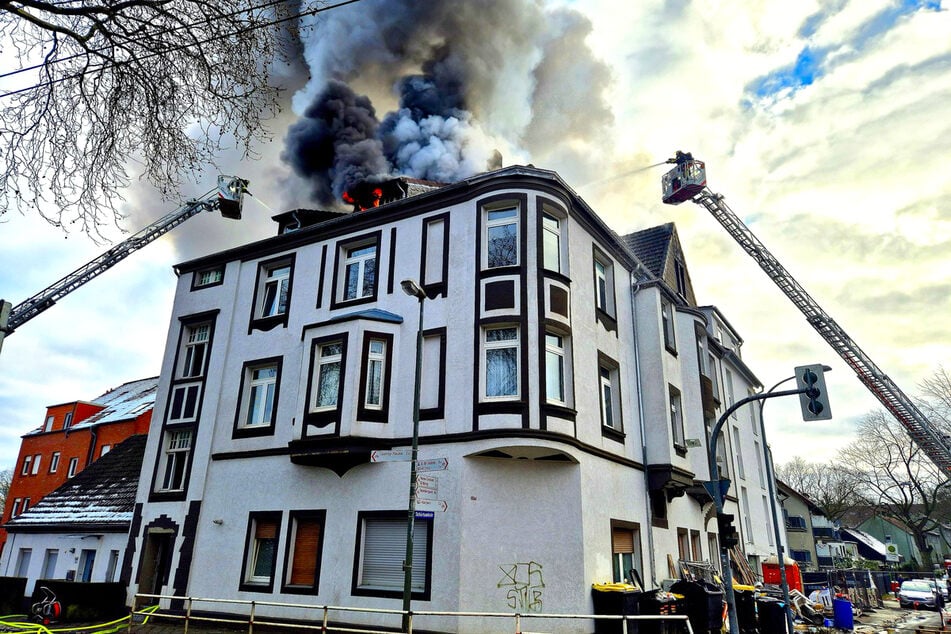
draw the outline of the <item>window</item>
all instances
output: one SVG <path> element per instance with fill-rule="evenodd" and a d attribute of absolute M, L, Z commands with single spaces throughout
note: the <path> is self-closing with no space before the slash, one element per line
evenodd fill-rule
<path fill-rule="evenodd" d="M 664 342 L 667 349 L 674 352 L 677 350 L 674 326 L 674 311 L 672 303 L 666 300 L 661 300 L 661 306 L 662 324 L 663 328 Z"/>
<path fill-rule="evenodd" d="M 639 525 L 631 524 L 612 521 L 612 551 L 613 579 L 615 583 L 625 582 L 634 583 L 638 580 L 631 571 L 636 571 L 638 577 L 643 569 L 642 568 Z"/>
<path fill-rule="evenodd" d="M 262 432 L 268 433 L 273 429 L 277 404 L 281 366 L 281 358 L 268 359 L 246 363 L 242 375 L 241 400 L 236 417 L 235 432 L 236 437 L 256 435 Z"/>
<path fill-rule="evenodd" d="M 502 209 L 488 210 L 486 214 L 486 268 L 492 268 L 508 266 L 517 266 L 519 262 L 519 251 L 518 246 L 519 228 L 518 207 L 508 207 Z"/>
<path fill-rule="evenodd" d="M 282 590 L 284 592 L 317 594 L 318 587 L 322 548 L 322 541 L 325 511 L 291 511 L 285 553 L 285 575 Z"/>
<path fill-rule="evenodd" d="M 192 429 L 167 431 L 166 434 L 165 463 L 161 491 L 179 491 L 184 490 L 186 471 L 192 445 Z"/>
<path fill-rule="evenodd" d="M 323 343 L 316 347 L 316 361 L 315 386 L 311 410 L 316 411 L 336 409 L 342 385 L 341 380 L 344 346 L 340 340 Z"/>
<path fill-rule="evenodd" d="M 53 452 L 50 463 L 49 473 L 54 473 L 57 471 L 60 459 L 60 452 Z"/>
<path fill-rule="evenodd" d="M 259 317 L 272 317 L 287 314 L 290 292 L 290 279 L 291 269 L 290 265 L 284 263 L 276 265 L 263 266 L 263 291 L 262 302 Z"/>
<path fill-rule="evenodd" d="M 603 359 L 599 362 L 599 386 L 602 427 L 618 431 L 622 430 L 620 406 L 619 376 L 618 367 L 613 362 Z"/>
<path fill-rule="evenodd" d="M 594 265 L 596 284 L 596 304 L 598 308 L 606 312 L 608 307 L 607 301 L 608 293 L 607 268 L 604 263 L 596 259 Z"/>
<path fill-rule="evenodd" d="M 19 498 L 15 498 L 12 508 L 10 518 L 12 519 L 20 514 L 20 507 L 22 500 Z"/>
<path fill-rule="evenodd" d="M 519 332 L 517 327 L 513 326 L 485 328 L 484 333 L 485 376 L 484 397 L 488 399 L 517 397 L 519 393 Z"/>
<path fill-rule="evenodd" d="M 276 566 L 278 543 L 278 535 L 280 527 L 281 512 L 256 512 L 250 514 L 242 577 L 241 590 L 260 591 L 270 592 L 273 587 L 273 582 Z"/>
<path fill-rule="evenodd" d="M 58 559 L 58 549 L 46 549 L 44 556 L 43 568 L 40 579 L 55 579 L 55 574 L 56 566 Z"/>
<path fill-rule="evenodd" d="M 32 552 L 32 549 L 28 548 L 20 548 L 17 557 L 16 570 L 15 577 L 28 577 L 28 573 L 29 569 Z"/>
<path fill-rule="evenodd" d="M 678 294 L 682 297 L 687 298 L 686 269 L 685 264 L 678 260 L 674 260 L 674 268 L 677 290 Z"/>
<path fill-rule="evenodd" d="M 25 513 L 30 507 L 31 498 L 27 497 L 23 499 L 21 510 L 21 513 Z"/>
<path fill-rule="evenodd" d="M 71 478 L 75 476 L 77 470 L 78 464 L 78 458 L 74 457 L 70 459 L 68 467 L 67 478 Z"/>
<path fill-rule="evenodd" d="M 764 494 L 761 498 L 763 511 L 763 515 L 766 524 L 768 540 L 769 545 L 772 546 L 774 543 L 772 522 L 767 519 L 771 517 L 768 503 L 767 498 Z"/>
<path fill-rule="evenodd" d="M 195 272 L 193 280 L 193 289 L 217 285 L 221 284 L 223 280 L 224 270 L 223 266 L 216 267 Z"/>
<path fill-rule="evenodd" d="M 351 300 L 374 296 L 377 274 L 377 244 L 369 244 L 345 249 L 344 270 L 344 300 Z"/>
<path fill-rule="evenodd" d="M 789 516 L 785 518 L 786 528 L 790 530 L 797 531 L 805 531 L 807 527 L 804 517 L 800 516 Z"/>
<path fill-rule="evenodd" d="M 21 475 L 24 476 L 29 475 L 31 469 L 33 458 L 32 454 L 24 457 L 21 471 Z"/>
<path fill-rule="evenodd" d="M 207 359 L 208 345 L 210 340 L 211 326 L 210 322 L 186 326 L 184 334 L 184 345 L 181 369 L 178 376 L 182 378 L 200 377 L 204 374 Z"/>
<path fill-rule="evenodd" d="M 542 213 L 542 231 L 543 265 L 545 269 L 559 273 L 562 273 L 561 260 L 561 226 L 563 221 L 559 218 L 549 213 Z"/>
<path fill-rule="evenodd" d="M 361 372 L 358 417 L 362 420 L 381 422 L 387 421 L 391 367 L 392 336 L 384 333 L 366 333 L 363 342 L 363 364 Z"/>
<path fill-rule="evenodd" d="M 107 454 L 111 449 L 111 445 L 107 444 L 101 447 L 100 452 L 100 457 L 101 457 Z"/>
<path fill-rule="evenodd" d="M 407 526 L 405 512 L 360 512 L 358 541 L 355 557 L 356 576 L 353 593 L 357 595 L 386 596 L 393 597 L 403 596 L 404 572 L 402 566 L 406 552 Z M 429 600 L 432 544 L 432 521 L 415 519 L 413 533 L 412 598 L 422 600 Z"/>
<path fill-rule="evenodd" d="M 546 333 L 545 337 L 546 341 L 546 397 L 547 401 L 562 405 L 566 404 L 565 338 L 557 334 Z"/>
<path fill-rule="evenodd" d="M 725 369 L 725 384 L 727 400 L 727 408 L 731 407 L 735 404 L 733 377 L 732 373 L 729 369 Z M 734 410 L 731 415 L 733 418 L 737 418 L 737 412 Z"/>
<path fill-rule="evenodd" d="M 678 554 L 680 562 L 687 561 L 691 561 L 689 536 L 688 529 L 679 527 L 677 529 L 677 534 Z"/>
<path fill-rule="evenodd" d="M 96 551 L 92 549 L 82 549 L 80 556 L 78 576 L 77 577 L 79 581 L 87 583 L 91 581 L 95 561 Z"/>
<path fill-rule="evenodd" d="M 805 563 L 809 563 L 812 561 L 811 554 L 810 550 L 800 550 L 790 549 L 790 555 L 795 561 Z"/>
<path fill-rule="evenodd" d="M 34 475 L 38 474 L 41 466 L 42 455 L 36 454 L 33 459 L 32 469 L 31 473 Z"/>
<path fill-rule="evenodd" d="M 46 419 L 44 426 L 44 431 L 48 432 L 52 431 L 54 422 L 54 416 L 48 416 Z"/>
<path fill-rule="evenodd" d="M 117 581 L 116 576 L 118 566 L 119 554 L 119 550 L 110 550 L 109 558 L 105 578 L 105 582 L 113 582 Z"/>
<path fill-rule="evenodd" d="M 668 388 L 669 392 L 670 418 L 672 440 L 675 447 L 681 448 L 685 448 L 685 435 L 681 393 L 677 388 L 669 385 Z"/>
<path fill-rule="evenodd" d="M 760 486 L 765 487 L 766 485 L 763 464 L 761 457 L 761 447 L 759 441 L 754 441 L 754 457 L 757 467 L 758 478 Z"/>
<path fill-rule="evenodd" d="M 73 412 L 69 412 L 65 414 L 64 420 L 64 424 L 63 428 L 66 429 L 70 428 L 72 424 L 73 418 Z"/>
<path fill-rule="evenodd" d="M 733 451 L 736 458 L 736 467 L 738 478 L 745 478 L 745 467 L 739 429 L 735 427 L 732 429 L 734 444 Z"/>
<path fill-rule="evenodd" d="M 741 487 L 741 495 L 742 509 L 744 517 L 744 523 L 746 534 L 746 540 L 748 543 L 752 543 L 752 522 L 749 503 L 748 492 L 746 487 Z"/>
<path fill-rule="evenodd" d="M 201 390 L 201 383 L 190 383 L 188 384 L 177 385 L 172 388 L 171 400 L 168 418 L 168 422 L 173 423 L 177 423 L 194 421 L 197 417 L 197 412 Z"/>
<path fill-rule="evenodd" d="M 701 535 L 699 531 L 691 530 L 690 533 L 692 557 L 694 561 L 703 561 L 701 541 Z"/>

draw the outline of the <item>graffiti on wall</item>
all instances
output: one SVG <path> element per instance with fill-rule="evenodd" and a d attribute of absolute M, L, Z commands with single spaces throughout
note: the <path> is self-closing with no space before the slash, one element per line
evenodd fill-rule
<path fill-rule="evenodd" d="M 504 590 L 508 607 L 514 610 L 522 610 L 536 612 L 541 612 L 543 604 L 543 589 L 545 585 L 542 573 L 542 565 L 533 561 L 525 563 L 500 564 L 499 567 L 502 573 L 502 577 L 497 584 L 497 588 Z"/>

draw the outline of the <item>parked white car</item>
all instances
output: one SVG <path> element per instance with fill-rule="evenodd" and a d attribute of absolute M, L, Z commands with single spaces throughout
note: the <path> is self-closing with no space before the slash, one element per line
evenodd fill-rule
<path fill-rule="evenodd" d="M 937 591 L 933 581 L 925 580 L 909 580 L 902 583 L 899 590 L 898 595 L 900 606 L 904 608 L 914 608 L 925 607 L 933 609 L 936 608 L 937 598 Z"/>

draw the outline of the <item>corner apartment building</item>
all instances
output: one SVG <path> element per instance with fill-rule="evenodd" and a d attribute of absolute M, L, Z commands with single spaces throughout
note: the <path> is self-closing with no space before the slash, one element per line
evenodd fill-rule
<path fill-rule="evenodd" d="M 48 406 L 42 424 L 22 437 L 21 445 L 2 515 L 3 524 L 27 511 L 44 497 L 72 478 L 119 443 L 132 435 L 147 434 L 151 421 L 158 376 L 129 382 L 110 390 L 90 401 L 74 401 Z M 4 550 L 6 531 L 0 527 L 0 556 Z"/>
<path fill-rule="evenodd" d="M 675 230 L 621 239 L 555 173 L 531 167 L 510 167 L 439 187 L 427 187 L 402 179 L 378 187 L 416 195 L 383 197 L 384 205 L 353 214 L 300 210 L 277 216 L 279 235 L 176 266 L 178 285 L 123 573 L 131 592 L 399 609 L 401 605 L 410 466 L 395 459 L 412 444 L 417 330 L 422 330 L 419 442 L 421 473 L 415 528 L 412 594 L 414 609 L 591 613 L 591 583 L 629 577 L 633 568 L 649 589 L 670 575 L 678 560 L 716 560 L 716 513 L 700 482 L 707 479 L 706 430 L 734 397 L 760 387 L 739 356 L 741 340 L 715 308 L 698 308 Z M 763 460 L 750 421 L 738 419 L 722 441 L 721 470 L 735 480 L 728 506 L 745 523 L 747 554 L 754 557 L 771 541 L 759 501 L 765 490 L 755 474 Z M 417 627 L 484 632 L 484 624 L 442 617 L 416 622 Z M 419 324 L 419 300 L 400 291 L 407 278 L 425 289 L 423 324 Z M 354 614 L 353 621 L 394 625 L 391 615 Z M 260 605 L 255 613 L 300 618 L 300 612 Z M 741 451 L 746 471 L 737 474 L 736 451 Z"/>

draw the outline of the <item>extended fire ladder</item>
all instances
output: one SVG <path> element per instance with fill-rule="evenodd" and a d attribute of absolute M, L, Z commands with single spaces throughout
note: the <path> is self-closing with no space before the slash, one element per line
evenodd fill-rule
<path fill-rule="evenodd" d="M 0 342 L 4 335 L 9 335 L 18 327 L 52 306 L 57 301 L 107 270 L 134 252 L 150 243 L 185 221 L 203 211 L 219 210 L 224 218 L 241 219 L 242 196 L 246 191 L 248 181 L 233 176 L 219 176 L 217 190 L 213 190 L 199 200 L 193 200 L 149 225 L 73 272 L 11 309 L 6 301 L 0 300 Z"/>
<path fill-rule="evenodd" d="M 876 365 L 835 321 L 819 305 L 778 261 L 724 201 L 722 195 L 711 192 L 707 187 L 704 163 L 678 151 L 677 157 L 668 161 L 678 165 L 663 176 L 664 203 L 677 204 L 689 200 L 706 208 L 736 241 L 760 266 L 770 278 L 805 316 L 807 321 L 853 370 L 861 381 L 906 429 L 912 439 L 922 451 L 951 479 L 951 437 L 943 434 L 884 372 Z"/>

